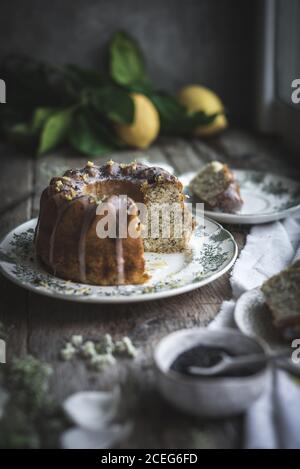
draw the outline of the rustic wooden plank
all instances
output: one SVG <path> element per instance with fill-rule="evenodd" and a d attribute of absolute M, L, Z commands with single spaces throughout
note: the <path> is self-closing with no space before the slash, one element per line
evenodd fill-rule
<path fill-rule="evenodd" d="M 4 237 L 10 230 L 29 219 L 31 215 L 31 208 L 33 172 L 32 159 L 18 152 L 11 147 L 4 145 L 0 145 L 1 170 L 0 177 L 0 209 L 1 213 L 0 234 L 0 238 Z M 24 355 L 27 351 L 27 304 L 28 292 L 12 283 L 0 273 L 0 320 L 5 326 L 8 334 L 7 341 L 7 359 L 10 360 L 14 356 Z"/>
<path fill-rule="evenodd" d="M 201 166 L 198 156 L 192 146 L 187 143 L 187 141 L 177 138 L 179 139 L 165 140 L 163 144 L 163 148 L 168 157 L 170 161 L 177 171 L 177 172 L 181 174 L 190 171 L 197 171 Z"/>
<path fill-rule="evenodd" d="M 56 377 L 55 392 L 59 398 L 67 395 L 70 391 L 82 386 L 79 377 L 75 376 L 72 370 L 68 373 L 69 364 L 61 364 L 59 358 L 59 351 L 63 345 L 65 339 L 69 339 L 72 334 L 79 333 L 87 337 L 98 337 L 105 333 L 110 333 L 116 338 L 128 334 L 141 348 L 141 357 L 150 363 L 153 345 L 166 333 L 182 328 L 206 325 L 215 316 L 220 303 L 210 303 L 204 304 L 200 295 L 196 291 L 191 293 L 160 301 L 123 305 L 92 305 L 61 301 L 39 296 L 31 293 L 29 299 L 29 318 L 30 336 L 28 340 L 28 348 L 30 352 L 58 366 L 58 372 L 62 367 L 64 379 L 60 382 L 60 376 Z M 106 384 L 105 373 L 99 376 L 98 385 Z"/>
<path fill-rule="evenodd" d="M 293 153 L 287 149 L 277 137 L 267 137 L 254 134 L 248 131 L 236 129 L 230 129 L 212 139 L 208 140 L 208 143 L 216 154 L 222 155 L 225 161 L 232 166 L 238 168 L 254 169 L 286 175 L 296 179 L 300 177 L 300 161 L 294 157 Z"/>
<path fill-rule="evenodd" d="M 33 188 L 32 179 L 32 167 L 33 163 L 31 158 L 18 151 L 13 147 L 8 145 L 0 144 L 0 158 L 1 162 L 0 183 L 0 214 L 2 214 L 6 211 L 12 209 L 20 203 L 28 201 L 31 197 Z"/>
<path fill-rule="evenodd" d="M 163 401 L 156 391 L 152 365 L 152 353 L 155 346 L 162 337 L 173 330 L 207 324 L 216 312 L 218 305 L 208 305 L 204 311 L 197 294 L 193 292 L 163 301 L 148 302 L 134 305 L 86 305 L 43 298 L 42 302 L 38 295 L 30 295 L 30 336 L 28 342 L 29 351 L 52 364 L 55 371 L 53 376 L 52 389 L 56 398 L 62 399 L 73 392 L 82 389 L 109 389 L 115 384 L 121 384 L 124 393 L 123 414 L 135 422 L 135 431 L 126 447 L 163 447 L 167 438 L 171 447 L 177 447 L 184 441 L 184 447 L 190 443 L 189 438 L 193 428 L 199 424 L 175 411 Z M 73 333 L 82 334 L 86 337 L 95 339 L 104 333 L 110 333 L 115 338 L 128 334 L 139 348 L 139 355 L 135 361 L 122 360 L 114 367 L 108 368 L 98 374 L 87 369 L 82 362 L 60 362 L 59 351 L 63 344 Z M 215 431 L 213 438 L 219 438 L 219 445 L 231 446 L 229 440 L 222 436 L 222 423 L 212 427 Z M 158 410 L 164 408 L 165 421 L 160 423 Z M 144 407 L 147 402 L 148 412 L 145 420 Z M 136 437 L 143 434 L 142 440 Z M 131 395 L 134 391 L 134 403 Z M 153 428 L 157 431 L 152 435 Z M 204 426 L 203 435 L 206 431 Z"/>
<path fill-rule="evenodd" d="M 31 218 L 31 201 L 32 200 L 28 199 L 23 202 L 19 203 L 16 207 L 8 209 L 2 214 L 0 216 L 0 240 L 10 231 L 17 226 Z"/>
<path fill-rule="evenodd" d="M 1 297 L 0 308 L 0 322 L 4 325 L 7 335 L 6 344 L 7 358 L 7 362 L 10 362 L 13 357 L 18 356 L 24 356 L 27 352 L 27 291 L 17 286 L 0 274 L 0 293 Z"/>
<path fill-rule="evenodd" d="M 216 160 L 223 161 L 223 153 L 217 149 L 213 148 L 212 144 L 211 146 L 212 139 L 206 139 L 206 140 L 198 138 L 194 138 L 189 141 L 195 150 L 197 154 L 199 159 L 205 163 Z"/>

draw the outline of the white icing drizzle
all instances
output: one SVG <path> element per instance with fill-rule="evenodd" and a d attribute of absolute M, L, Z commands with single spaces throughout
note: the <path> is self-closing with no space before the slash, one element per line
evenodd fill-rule
<path fill-rule="evenodd" d="M 92 221 L 95 216 L 96 210 L 96 205 L 89 203 L 88 199 L 83 199 L 82 201 L 84 205 L 84 210 L 85 210 L 82 224 L 80 234 L 78 249 L 79 273 L 81 283 L 86 283 L 86 239 L 87 233 Z M 86 203 L 88 205 L 86 208 Z"/>
<path fill-rule="evenodd" d="M 125 283 L 125 276 L 124 267 L 125 265 L 123 247 L 123 239 L 119 237 L 121 236 L 120 221 L 120 210 L 127 209 L 127 202 L 125 207 L 124 204 L 124 200 L 119 196 L 117 196 L 116 217 L 116 256 L 117 270 L 117 274 L 118 284 L 120 285 Z"/>
<path fill-rule="evenodd" d="M 123 241 L 121 238 L 117 238 L 116 241 L 116 254 L 117 268 L 117 272 L 118 284 L 124 284 L 125 282 L 124 268 L 125 260 L 124 262 L 123 247 Z"/>

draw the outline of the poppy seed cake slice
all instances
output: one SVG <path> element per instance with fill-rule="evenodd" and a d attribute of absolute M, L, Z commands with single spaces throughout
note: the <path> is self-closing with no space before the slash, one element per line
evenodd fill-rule
<path fill-rule="evenodd" d="M 233 173 L 226 164 L 221 163 L 217 161 L 213 161 L 213 162 L 206 164 L 191 181 L 189 186 L 192 192 L 205 204 L 205 208 L 209 210 L 217 209 L 226 212 L 231 213 L 235 212 L 241 208 L 243 201 L 240 195 L 240 188 Z"/>
<path fill-rule="evenodd" d="M 275 326 L 282 328 L 288 328 L 292 330 L 300 330 L 300 259 L 288 268 L 264 282 L 261 289 L 264 294 L 267 304 L 272 313 Z"/>

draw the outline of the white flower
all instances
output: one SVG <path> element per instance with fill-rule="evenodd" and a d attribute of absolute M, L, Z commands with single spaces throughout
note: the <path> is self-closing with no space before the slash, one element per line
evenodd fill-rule
<path fill-rule="evenodd" d="M 110 334 L 105 334 L 96 345 L 96 349 L 98 353 L 110 353 L 110 354 L 114 352 L 115 345 Z"/>
<path fill-rule="evenodd" d="M 67 361 L 72 359 L 76 353 L 76 349 L 74 347 L 71 343 L 67 342 L 64 347 L 61 351 L 61 355 L 62 359 Z"/>
<path fill-rule="evenodd" d="M 97 354 L 92 357 L 90 361 L 91 365 L 96 369 L 99 371 L 103 369 L 105 366 L 109 365 L 113 365 L 117 362 L 116 361 L 115 357 L 111 354 L 105 353 L 107 354 Z"/>
<path fill-rule="evenodd" d="M 81 352 L 84 357 L 88 358 L 92 357 L 97 354 L 96 353 L 95 343 L 91 341 L 87 341 L 82 345 L 81 350 Z"/>
<path fill-rule="evenodd" d="M 76 347 L 77 347 L 81 346 L 83 342 L 83 338 L 82 335 L 73 335 L 71 338 L 71 343 Z"/>
<path fill-rule="evenodd" d="M 129 356 L 130 357 L 135 357 L 137 354 L 137 350 L 136 348 L 129 337 L 123 337 L 121 340 L 116 342 L 115 351 L 116 353 Z"/>

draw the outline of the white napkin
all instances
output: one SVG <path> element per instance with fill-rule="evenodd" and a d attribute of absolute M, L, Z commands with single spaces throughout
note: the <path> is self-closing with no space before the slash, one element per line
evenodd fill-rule
<path fill-rule="evenodd" d="M 300 449 L 300 434 L 299 430 L 300 412 L 299 406 L 300 398 L 300 384 L 295 382 L 291 376 L 286 372 L 280 369 L 274 368 L 267 390 L 251 407 L 247 412 L 245 416 L 244 429 L 244 448 L 249 449 Z"/>
<path fill-rule="evenodd" d="M 235 327 L 233 315 L 236 301 L 243 293 L 259 286 L 268 278 L 282 270 L 294 261 L 300 258 L 300 219 L 289 218 L 281 222 L 277 222 L 254 226 L 251 230 L 247 238 L 246 244 L 234 266 L 230 280 L 233 294 L 233 300 L 223 302 L 219 313 L 214 320 L 210 323 L 209 327 L 213 328 L 218 327 Z"/>
<path fill-rule="evenodd" d="M 289 218 L 281 222 L 255 226 L 251 230 L 247 238 L 246 244 L 239 257 L 233 269 L 230 281 L 233 294 L 233 300 L 223 302 L 218 315 L 210 324 L 210 328 L 227 327 L 235 327 L 234 316 L 235 301 L 245 292 L 261 285 L 266 279 L 280 271 L 296 260 L 300 259 L 300 219 Z M 300 448 L 300 434 L 299 430 L 300 414 L 300 386 L 294 382 L 290 375 L 282 370 L 274 368 L 268 389 L 251 407 L 246 414 L 244 432 L 244 448 Z"/>

